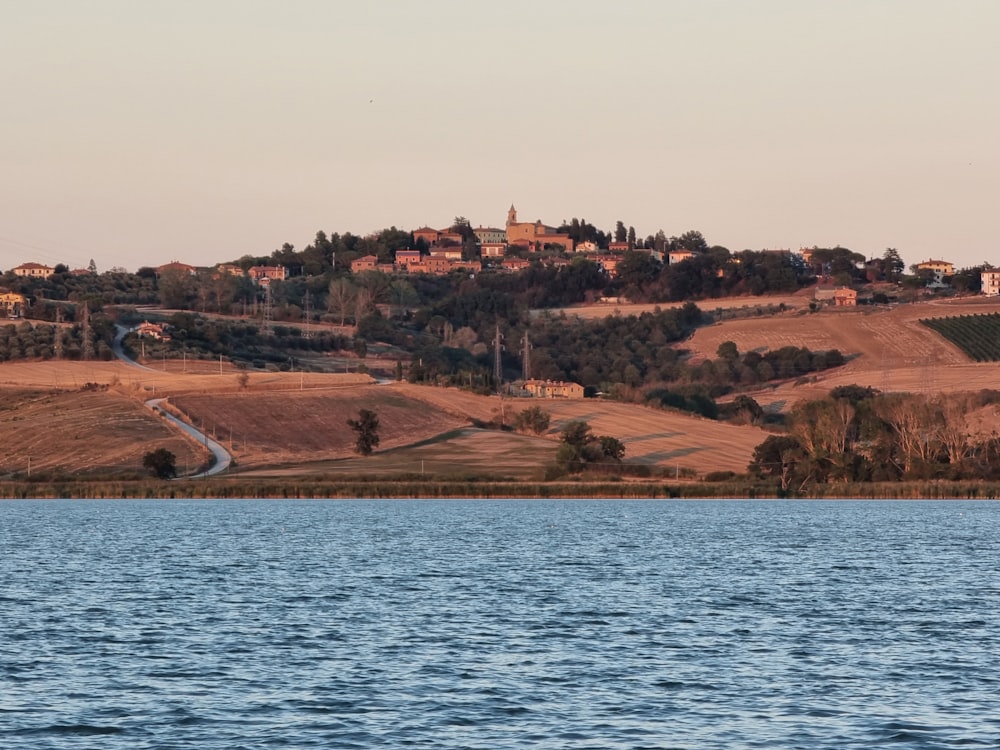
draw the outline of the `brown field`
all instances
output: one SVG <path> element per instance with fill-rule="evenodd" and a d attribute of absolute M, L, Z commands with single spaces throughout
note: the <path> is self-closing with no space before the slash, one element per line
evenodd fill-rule
<path fill-rule="evenodd" d="M 368 375 L 250 372 L 246 389 L 239 383 L 239 371 L 208 362 L 168 362 L 156 369 L 139 369 L 115 362 L 9 362 L 0 366 L 0 419 L 7 436 L 0 476 L 23 475 L 30 457 L 32 471 L 55 470 L 73 474 L 139 471 L 143 453 L 162 445 L 178 455 L 178 467 L 193 469 L 205 459 L 202 446 L 182 436 L 142 404 L 152 397 L 168 397 L 170 405 L 233 451 L 236 471 L 259 475 L 343 474 L 388 476 L 419 473 L 537 478 L 554 456 L 560 429 L 570 420 L 587 420 L 595 434 L 616 436 L 625 443 L 627 460 L 667 471 L 742 471 L 766 433 L 756 428 L 729 425 L 680 414 L 602 400 L 553 400 L 540 403 L 553 416 L 549 432 L 541 438 L 472 428 L 472 420 L 489 421 L 499 412 L 500 400 L 456 390 L 396 383 L 376 386 Z M 977 364 L 918 322 L 920 318 L 998 311 L 1000 301 L 980 298 L 875 309 L 807 313 L 802 309 L 768 317 L 730 321 L 700 330 L 683 345 L 696 358 L 713 356 L 722 341 L 733 340 L 741 351 L 772 349 L 792 344 L 815 350 L 837 348 L 851 359 L 844 367 L 795 383 L 784 383 L 753 394 L 763 406 L 780 411 L 799 399 L 823 396 L 835 385 L 855 383 L 881 389 L 938 392 L 1000 387 L 1000 364 Z M 354 435 L 346 424 L 363 407 L 379 412 L 381 443 L 375 455 L 361 459 L 352 453 Z M 999 427 L 995 409 L 976 415 L 978 430 L 989 432 Z M 505 398 L 503 405 L 507 422 L 519 410 L 539 402 Z"/>
<path fill-rule="evenodd" d="M 562 314 L 587 319 L 595 319 L 615 315 L 626 316 L 682 307 L 687 302 L 643 303 L 617 303 L 596 303 L 544 310 L 533 310 L 532 315 L 540 315 L 547 312 L 555 316 Z M 711 312 L 720 309 L 746 308 L 751 309 L 783 304 L 792 309 L 802 309 L 807 307 L 812 297 L 802 294 L 793 295 L 753 296 L 732 297 L 695 301 L 696 305 L 705 312 Z"/>
<path fill-rule="evenodd" d="M 500 399 L 457 390 L 397 383 L 375 386 L 367 376 L 253 372 L 247 390 L 240 389 L 236 372 L 204 374 L 142 370 L 117 363 L 31 362 L 0 365 L 0 393 L 10 398 L 8 436 L 26 449 L 6 455 L 5 472 L 23 471 L 28 449 L 46 453 L 31 463 L 75 473 L 137 467 L 144 452 L 163 445 L 177 454 L 179 467 L 192 467 L 203 459 L 202 447 L 178 435 L 142 405 L 146 399 L 167 397 L 172 407 L 233 452 L 237 472 L 283 474 L 307 472 L 385 474 L 432 472 L 537 478 L 554 457 L 560 428 L 571 419 L 588 420 L 595 434 L 613 435 L 625 442 L 628 460 L 672 471 L 743 470 L 764 433 L 755 428 L 733 426 L 634 405 L 592 400 L 543 402 L 553 419 L 548 435 L 538 437 L 470 428 L 472 420 L 490 421 L 499 413 Z M 379 450 L 369 459 L 358 459 L 352 452 L 354 435 L 345 423 L 363 408 L 376 409 L 381 421 Z M 507 421 L 533 401 L 505 399 L 503 406 Z M 22 394 L 52 393 L 29 410 Z M 94 383 L 110 386 L 105 390 L 91 388 Z"/>
<path fill-rule="evenodd" d="M 786 383 L 753 394 L 763 407 L 784 408 L 800 399 L 823 397 L 837 385 L 855 384 L 874 387 L 884 391 L 935 392 L 973 391 L 1000 386 L 1000 363 L 974 363 L 956 347 L 920 323 L 919 319 L 996 312 L 1000 311 L 1000 300 L 977 297 L 873 309 L 827 310 L 812 314 L 804 312 L 784 314 L 778 316 L 731 321 L 698 330 L 683 346 L 691 351 L 694 358 L 714 357 L 720 343 L 733 340 L 740 352 L 775 349 L 791 345 L 817 350 L 838 349 L 851 360 L 843 367 L 820 374 L 804 383 Z"/>

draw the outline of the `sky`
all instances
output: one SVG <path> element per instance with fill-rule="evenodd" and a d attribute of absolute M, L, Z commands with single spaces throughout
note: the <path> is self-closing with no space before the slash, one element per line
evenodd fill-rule
<path fill-rule="evenodd" d="M 445 227 L 460 215 L 477 225 L 502 227 L 512 203 L 520 219 L 556 225 L 577 216 L 608 232 L 619 219 L 641 236 L 701 231 L 709 243 L 735 250 L 843 246 L 872 258 L 894 246 L 908 265 L 934 257 L 965 267 L 1000 260 L 1000 3 L 993 0 L 626 0 L 509 0 L 498 4 L 477 0 L 110 0 L 7 1 L 0 33 L 0 269 L 28 261 L 134 269 L 176 260 L 202 266 L 271 252 L 286 242 L 303 249 L 319 231 L 364 234 L 387 228 Z"/>

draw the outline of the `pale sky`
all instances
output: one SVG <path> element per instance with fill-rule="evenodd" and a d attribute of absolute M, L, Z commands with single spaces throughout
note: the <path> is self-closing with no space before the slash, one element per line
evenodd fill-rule
<path fill-rule="evenodd" d="M 663 228 L 669 237 L 693 229 L 731 250 L 842 245 L 871 257 L 895 246 L 908 265 L 933 256 L 967 267 L 986 261 L 1000 265 L 1000 3 L 995 0 L 514 0 L 494 4 L 478 0 L 0 0 L 0 269 L 28 261 L 137 268 L 173 260 L 206 265 L 310 242 L 318 230 L 365 234 L 383 227 L 447 226 L 459 214 L 477 225 L 502 226 L 512 202 L 522 219 L 555 224 L 576 216 L 609 231 L 619 219 L 645 236 Z"/>

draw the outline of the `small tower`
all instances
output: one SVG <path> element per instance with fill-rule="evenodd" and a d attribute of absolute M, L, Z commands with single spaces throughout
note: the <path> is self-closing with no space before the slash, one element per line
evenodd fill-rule
<path fill-rule="evenodd" d="M 512 225 L 517 223 L 517 213 L 516 209 L 513 204 L 508 211 L 507 224 L 508 227 Z"/>

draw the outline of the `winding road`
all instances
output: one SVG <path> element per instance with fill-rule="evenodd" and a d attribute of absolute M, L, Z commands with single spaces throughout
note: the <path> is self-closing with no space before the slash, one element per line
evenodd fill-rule
<path fill-rule="evenodd" d="M 206 447 L 211 453 L 213 457 L 213 463 L 206 471 L 184 477 L 178 477 L 188 479 L 208 477 L 222 473 L 228 470 L 232 462 L 232 455 L 220 444 L 192 426 L 184 422 L 168 412 L 162 406 L 163 398 L 156 398 L 145 401 L 145 405 L 192 438 Z M 112 349 L 116 357 L 126 365 L 144 370 L 153 371 L 152 368 L 147 367 L 133 360 L 126 355 L 122 346 L 123 339 L 131 330 L 116 323 L 116 335 L 112 344 Z"/>
<path fill-rule="evenodd" d="M 220 444 L 192 426 L 184 422 L 168 412 L 162 406 L 163 398 L 156 398 L 145 401 L 145 405 L 187 434 L 205 446 L 212 454 L 214 460 L 212 466 L 205 471 L 184 477 L 185 478 L 201 478 L 216 475 L 227 471 L 231 464 L 232 458 L 230 453 Z"/>

